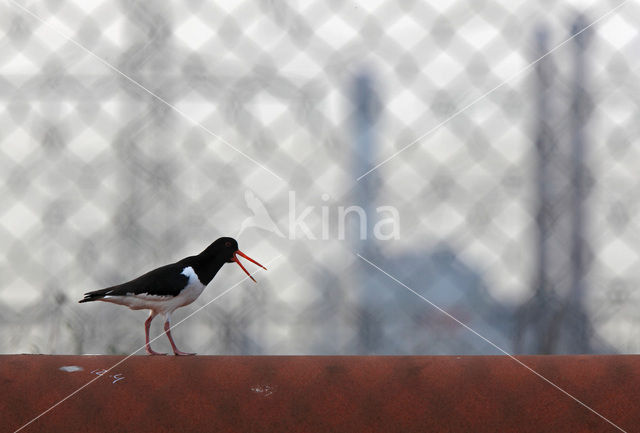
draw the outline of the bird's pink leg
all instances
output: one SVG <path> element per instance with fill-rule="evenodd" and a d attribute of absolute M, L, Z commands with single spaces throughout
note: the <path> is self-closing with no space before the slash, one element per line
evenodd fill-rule
<path fill-rule="evenodd" d="M 146 350 L 149 355 L 167 355 L 164 353 L 155 352 L 155 351 L 151 349 L 150 342 L 149 334 L 150 328 L 151 323 L 155 315 L 153 311 L 151 311 L 149 316 L 147 320 L 145 322 L 145 344 Z"/>
<path fill-rule="evenodd" d="M 165 332 L 168 337 L 173 350 L 175 355 L 177 356 L 184 355 L 195 355 L 195 353 L 188 353 L 180 351 L 175 344 L 170 331 L 170 321 L 167 317 L 167 319 L 164 324 L 164 328 Z"/>

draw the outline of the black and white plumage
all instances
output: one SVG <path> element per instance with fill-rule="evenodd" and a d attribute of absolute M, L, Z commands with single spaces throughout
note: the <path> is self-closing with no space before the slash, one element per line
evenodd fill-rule
<path fill-rule="evenodd" d="M 150 309 L 150 314 L 145 324 L 146 352 L 151 355 L 162 355 L 151 349 L 149 341 L 149 328 L 154 317 L 160 315 L 164 317 L 164 330 L 170 342 L 175 355 L 194 355 L 178 350 L 170 332 L 170 314 L 178 308 L 189 304 L 196 300 L 225 263 L 236 262 L 249 277 L 255 282 L 253 278 L 240 262 L 236 256 L 243 257 L 261 267 L 266 268 L 240 251 L 236 239 L 224 237 L 216 240 L 198 255 L 187 257 L 177 262 L 153 270 L 126 283 L 86 293 L 80 303 L 95 301 L 108 302 L 127 306 L 132 310 Z"/>

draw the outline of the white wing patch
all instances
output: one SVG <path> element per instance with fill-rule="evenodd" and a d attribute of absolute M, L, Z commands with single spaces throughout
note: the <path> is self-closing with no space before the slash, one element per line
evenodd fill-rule
<path fill-rule="evenodd" d="M 202 284 L 192 267 L 189 266 L 184 268 L 181 274 L 187 276 L 188 280 L 187 285 L 176 298 L 179 302 L 179 306 L 183 306 L 191 303 L 197 299 L 206 287 L 204 284 Z"/>
<path fill-rule="evenodd" d="M 126 293 L 126 296 L 131 296 L 136 297 L 141 299 L 158 300 L 170 299 L 174 296 L 166 295 L 157 295 L 146 293 L 140 293 L 138 294 L 130 292 L 131 293 Z"/>
<path fill-rule="evenodd" d="M 200 282 L 195 272 L 192 267 L 188 266 L 189 267 L 185 267 L 182 271 L 181 274 L 186 276 L 189 280 L 188 284 L 192 284 L 195 281 Z"/>

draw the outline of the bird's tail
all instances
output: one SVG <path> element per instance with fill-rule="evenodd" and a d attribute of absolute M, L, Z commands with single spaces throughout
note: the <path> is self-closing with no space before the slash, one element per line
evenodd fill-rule
<path fill-rule="evenodd" d="M 84 294 L 84 298 L 79 301 L 79 303 L 90 302 L 99 300 L 105 297 L 109 289 L 102 289 L 100 290 L 99 290 L 88 292 Z"/>

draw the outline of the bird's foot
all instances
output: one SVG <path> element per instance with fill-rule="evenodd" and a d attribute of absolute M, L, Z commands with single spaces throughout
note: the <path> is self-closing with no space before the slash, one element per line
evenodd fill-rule
<path fill-rule="evenodd" d="M 183 352 L 178 350 L 174 350 L 174 354 L 177 356 L 192 356 L 197 354 L 195 353 L 191 353 Z"/>
<path fill-rule="evenodd" d="M 160 353 L 155 351 L 150 348 L 147 348 L 146 350 L 148 355 L 153 356 L 163 356 L 168 355 L 165 353 Z"/>

